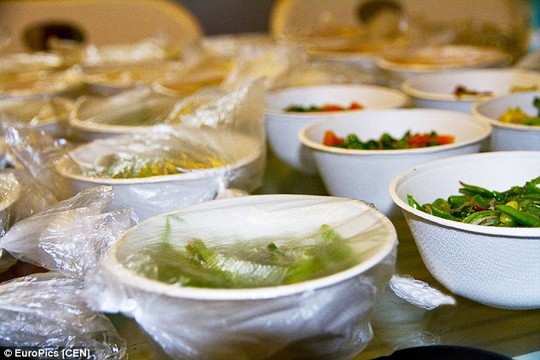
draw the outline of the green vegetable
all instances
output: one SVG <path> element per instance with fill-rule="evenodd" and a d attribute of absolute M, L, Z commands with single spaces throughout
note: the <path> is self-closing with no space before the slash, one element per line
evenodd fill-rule
<path fill-rule="evenodd" d="M 351 248 L 343 238 L 330 226 L 324 225 L 314 234 L 303 239 L 288 239 L 284 245 L 277 245 L 283 242 L 266 239 L 252 240 L 246 243 L 209 247 L 202 239 L 191 239 L 183 249 L 171 244 L 170 225 L 167 221 L 161 242 L 146 247 L 142 250 L 130 256 L 126 261 L 128 268 L 146 277 L 166 283 L 184 286 L 215 288 L 252 288 L 290 284 L 326 276 L 354 266 L 356 261 Z"/>
<path fill-rule="evenodd" d="M 407 201 L 410 206 L 425 212 L 441 218 L 477 225 L 507 227 L 540 227 L 540 176 L 527 182 L 522 186 L 513 186 L 508 190 L 500 192 L 491 190 L 478 186 L 460 182 L 461 186 L 458 191 L 463 195 L 451 195 L 446 200 L 438 197 L 433 203 L 419 204 L 410 193 L 407 197 Z"/>
<path fill-rule="evenodd" d="M 518 223 L 524 226 L 531 227 L 540 227 L 540 218 L 526 212 L 518 210 L 510 206 L 506 205 L 496 205 L 496 209 L 509 216 L 513 219 Z"/>

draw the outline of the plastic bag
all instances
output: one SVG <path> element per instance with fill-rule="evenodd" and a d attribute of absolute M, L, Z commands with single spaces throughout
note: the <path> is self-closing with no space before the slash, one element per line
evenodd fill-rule
<path fill-rule="evenodd" d="M 385 287 L 394 269 L 397 238 L 390 222 L 366 204 L 353 200 L 326 197 L 277 195 L 273 196 L 251 196 L 221 200 L 185 207 L 172 213 L 162 214 L 142 223 L 128 232 L 111 247 L 98 266 L 87 274 L 85 291 L 88 302 L 95 309 L 108 312 L 120 312 L 133 318 L 172 358 L 203 359 L 233 358 L 254 359 L 322 358 L 347 359 L 361 351 L 372 337 L 369 319 L 379 291 Z M 293 285 L 250 289 L 220 290 L 189 288 L 157 282 L 128 270 L 129 256 L 152 244 L 158 244 L 167 235 L 172 245 L 181 247 L 189 239 L 200 238 L 211 246 L 227 246 L 228 242 L 244 242 L 249 250 L 250 240 L 267 239 L 280 246 L 287 243 L 288 239 L 302 237 L 317 230 L 323 223 L 331 226 L 349 243 L 360 266 L 366 261 L 370 264 L 361 271 L 354 267 L 335 275 Z"/>
<path fill-rule="evenodd" d="M 103 186 L 91 188 L 81 192 L 67 200 L 61 201 L 32 216 L 17 222 L 0 240 L 0 247 L 18 259 L 50 270 L 60 272 L 67 276 L 80 277 L 89 269 L 93 268 L 106 250 L 119 236 L 135 224 L 138 220 L 130 208 L 113 212 L 105 212 L 112 201 L 113 193 L 112 188 Z"/>
<path fill-rule="evenodd" d="M 92 359 L 122 359 L 126 357 L 126 343 L 118 334 L 112 323 L 106 316 L 90 310 L 81 295 L 81 282 L 77 279 L 66 278 L 59 274 L 51 272 L 28 276 L 5 282 L 0 284 L 0 346 L 23 348 L 24 347 L 62 351 L 62 349 L 77 348 L 84 351 L 89 350 Z"/>

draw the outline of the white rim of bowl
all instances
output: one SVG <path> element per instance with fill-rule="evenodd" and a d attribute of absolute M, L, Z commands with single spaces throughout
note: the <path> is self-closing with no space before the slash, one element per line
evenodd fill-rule
<path fill-rule="evenodd" d="M 406 94 L 412 97 L 420 99 L 455 102 L 480 102 L 497 97 L 494 91 L 492 95 L 464 95 L 457 97 L 456 95 L 449 93 L 436 93 L 423 91 L 416 88 L 419 83 L 431 80 L 438 80 L 442 78 L 453 78 L 457 75 L 462 75 L 483 73 L 487 76 L 505 73 L 520 73 L 527 76 L 529 74 L 538 76 L 540 80 L 540 73 L 536 71 L 530 71 L 525 69 L 513 68 L 482 68 L 478 69 L 468 69 L 460 71 L 457 70 L 452 72 L 435 74 L 431 73 L 422 74 L 404 81 L 401 86 L 401 90 Z"/>
<path fill-rule="evenodd" d="M 443 167 L 447 164 L 468 159 L 474 160 L 486 157 L 503 158 L 512 158 L 517 156 L 528 157 L 535 154 L 540 161 L 540 151 L 502 151 L 500 152 L 493 152 L 458 155 L 443 159 L 433 160 L 405 170 L 393 178 L 389 185 L 388 190 L 393 202 L 404 211 L 408 212 L 427 221 L 446 227 L 473 233 L 501 236 L 519 237 L 521 238 L 540 237 L 540 228 L 511 228 L 487 226 L 468 224 L 438 217 L 416 209 L 411 206 L 398 196 L 397 191 L 398 184 L 407 178 L 414 175 L 425 169 L 439 168 Z M 540 241 L 537 239 L 529 239 L 532 241 Z"/>
<path fill-rule="evenodd" d="M 155 128 L 155 125 L 149 126 L 139 126 L 117 125 L 107 125 L 96 123 L 91 121 L 83 120 L 76 118 L 70 118 L 69 121 L 70 126 L 77 130 L 97 134 L 111 135 L 112 134 L 132 134 L 143 133 Z"/>
<path fill-rule="evenodd" d="M 473 105 L 471 112 L 473 116 L 477 118 L 488 122 L 495 128 L 505 128 L 511 130 L 517 131 L 534 132 L 540 132 L 540 126 L 523 125 L 519 124 L 508 123 L 502 122 L 498 120 L 483 114 L 480 110 L 480 106 L 486 106 L 492 101 L 509 96 L 510 95 L 500 95 L 502 96 L 497 96 L 485 102 L 479 102 Z M 535 92 L 532 94 L 537 94 L 540 98 L 540 92 Z M 522 94 L 527 94 L 525 93 L 519 93 Z"/>
<path fill-rule="evenodd" d="M 308 130 L 325 122 L 329 122 L 329 120 L 322 120 L 306 125 L 299 131 L 298 136 L 302 144 L 314 150 L 330 153 L 357 156 L 380 155 L 384 156 L 417 154 L 428 153 L 434 153 L 464 147 L 473 144 L 481 142 L 490 136 L 492 128 L 489 122 L 481 119 L 475 119 L 473 118 L 469 121 L 475 122 L 484 129 L 484 134 L 466 141 L 443 145 L 419 148 L 407 149 L 385 150 L 374 150 L 352 149 L 347 149 L 323 145 L 322 143 L 314 141 L 308 138 L 306 134 Z M 426 109 L 387 109 L 393 111 L 422 112 L 450 112 L 446 110 Z M 467 116 L 468 115 L 460 112 L 451 111 L 457 115 Z M 372 110 L 372 112 L 377 112 L 380 110 Z"/>
<path fill-rule="evenodd" d="M 275 91 L 267 95 L 276 95 L 296 90 L 309 89 L 356 89 L 359 91 L 372 91 L 382 94 L 390 94 L 394 96 L 398 99 L 400 104 L 389 108 L 398 108 L 407 105 L 408 101 L 408 96 L 398 89 L 375 85 L 336 84 L 330 85 L 321 85 L 303 86 L 286 88 L 279 91 Z M 352 110 L 347 110 L 332 112 L 326 112 L 322 111 L 318 112 L 308 112 L 304 113 L 300 112 L 288 112 L 281 109 L 270 108 L 267 106 L 265 113 L 265 115 L 278 115 L 285 118 L 293 117 L 297 119 L 301 117 L 306 119 L 323 116 L 328 117 L 336 117 L 345 114 L 358 112 L 377 108 L 367 108 Z M 361 99 L 357 101 L 361 103 Z M 275 118 L 279 120 L 283 119 Z"/>
<path fill-rule="evenodd" d="M 163 213 L 143 221 L 138 225 L 130 229 L 117 241 L 109 249 L 115 272 L 127 283 L 141 291 L 148 292 L 152 289 L 158 290 L 158 294 L 177 298 L 224 301 L 237 300 L 255 300 L 275 298 L 297 294 L 302 292 L 324 288 L 352 278 L 367 271 L 379 263 L 389 255 L 398 242 L 396 230 L 391 221 L 381 213 L 360 200 L 327 196 L 283 194 L 279 195 L 254 195 L 243 198 L 253 200 L 264 197 L 299 198 L 328 198 L 329 200 L 342 201 L 358 205 L 359 209 L 363 208 L 364 212 L 371 212 L 381 223 L 391 237 L 392 241 L 386 241 L 376 254 L 370 258 L 353 267 L 331 275 L 315 279 L 292 284 L 268 287 L 237 289 L 216 289 L 173 286 L 138 275 L 124 267 L 117 259 L 116 253 L 123 238 L 132 231 L 138 231 L 138 227 L 156 217 L 165 216 L 176 212 Z M 231 202 L 242 201 L 241 198 L 213 200 L 213 202 Z M 203 206 L 208 205 L 204 203 L 189 206 Z M 137 279 L 132 281 L 128 279 Z"/>

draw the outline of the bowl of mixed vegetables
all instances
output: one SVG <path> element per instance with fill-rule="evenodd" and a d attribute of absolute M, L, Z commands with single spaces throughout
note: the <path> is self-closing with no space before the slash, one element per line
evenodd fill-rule
<path fill-rule="evenodd" d="M 402 91 L 411 97 L 415 107 L 435 108 L 460 111 L 469 113 L 475 103 L 487 100 L 497 96 L 521 92 L 534 92 L 540 90 L 540 72 L 515 68 L 483 68 L 481 69 L 470 69 L 447 72 L 441 72 L 419 75 L 405 81 L 401 87 Z"/>
<path fill-rule="evenodd" d="M 386 189 L 392 178 L 402 170 L 420 163 L 449 156 L 480 151 L 482 144 L 490 135 L 491 127 L 487 122 L 475 119 L 470 115 L 459 112 L 431 109 L 388 109 L 386 110 L 367 110 L 354 116 L 350 116 L 318 121 L 303 128 L 299 136 L 302 143 L 311 151 L 326 189 L 331 195 L 355 198 L 372 203 L 385 214 L 391 217 L 400 215 L 399 209 L 394 205 Z"/>
<path fill-rule="evenodd" d="M 324 196 L 292 195 L 258 195 L 219 200 L 188 206 L 150 218 L 131 229 L 112 246 L 96 269 L 87 278 L 87 287 L 93 306 L 108 312 L 121 312 L 133 318 L 171 358 L 230 359 L 273 359 L 314 358 L 349 359 L 364 348 L 372 337 L 370 318 L 377 297 L 387 284 L 394 270 L 397 244 L 397 234 L 391 222 L 379 212 L 361 201 Z"/>
<path fill-rule="evenodd" d="M 406 95 L 397 90 L 373 85 L 322 85 L 288 88 L 269 93 L 266 98 L 267 109 L 265 119 L 268 142 L 272 151 L 281 161 L 294 169 L 303 173 L 313 175 L 317 173 L 315 162 L 308 149 L 304 148 L 298 139 L 298 132 L 303 126 L 322 119 L 329 119 L 369 109 L 376 109 L 404 107 L 408 100 Z"/>
<path fill-rule="evenodd" d="M 389 189 L 392 199 L 403 213 L 425 264 L 427 268 L 438 281 L 454 293 L 489 306 L 513 309 L 527 309 L 540 308 L 540 284 L 537 277 L 540 272 L 540 151 L 501 151 L 456 156 L 419 165 L 403 171 L 392 180 Z"/>
<path fill-rule="evenodd" d="M 474 106 L 472 110 L 473 115 L 479 119 L 488 120 L 492 124 L 493 130 L 490 142 L 490 150 L 495 151 L 520 150 L 532 150 L 536 151 L 540 150 L 540 91 L 535 92 L 517 93 L 492 98 L 483 103 L 479 103 Z"/>

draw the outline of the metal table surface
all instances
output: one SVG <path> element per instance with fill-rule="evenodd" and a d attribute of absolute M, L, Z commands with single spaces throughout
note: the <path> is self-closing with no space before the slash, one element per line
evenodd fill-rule
<path fill-rule="evenodd" d="M 395 319 L 389 318 L 380 323 L 373 323 L 374 337 L 364 350 L 353 359 L 360 360 L 372 359 L 390 354 L 399 349 L 425 345 L 457 345 L 477 348 L 495 352 L 520 360 L 540 359 L 540 310 L 504 310 L 483 305 L 452 294 L 434 279 L 425 267 L 409 230 L 403 218 L 392 219 L 397 231 L 399 240 L 396 274 L 409 275 L 430 285 L 446 294 L 452 295 L 456 300 L 456 305 L 443 306 L 411 316 L 402 312 L 411 311 L 406 307 L 398 309 L 393 315 L 397 315 Z M 294 194 L 327 195 L 324 185 L 319 177 L 302 175 L 283 164 L 269 152 L 264 184 L 257 194 Z M 118 326 L 120 334 L 127 338 L 129 359 L 160 360 L 162 355 L 155 355 L 159 351 L 137 327 L 132 320 L 114 315 L 113 319 Z"/>

